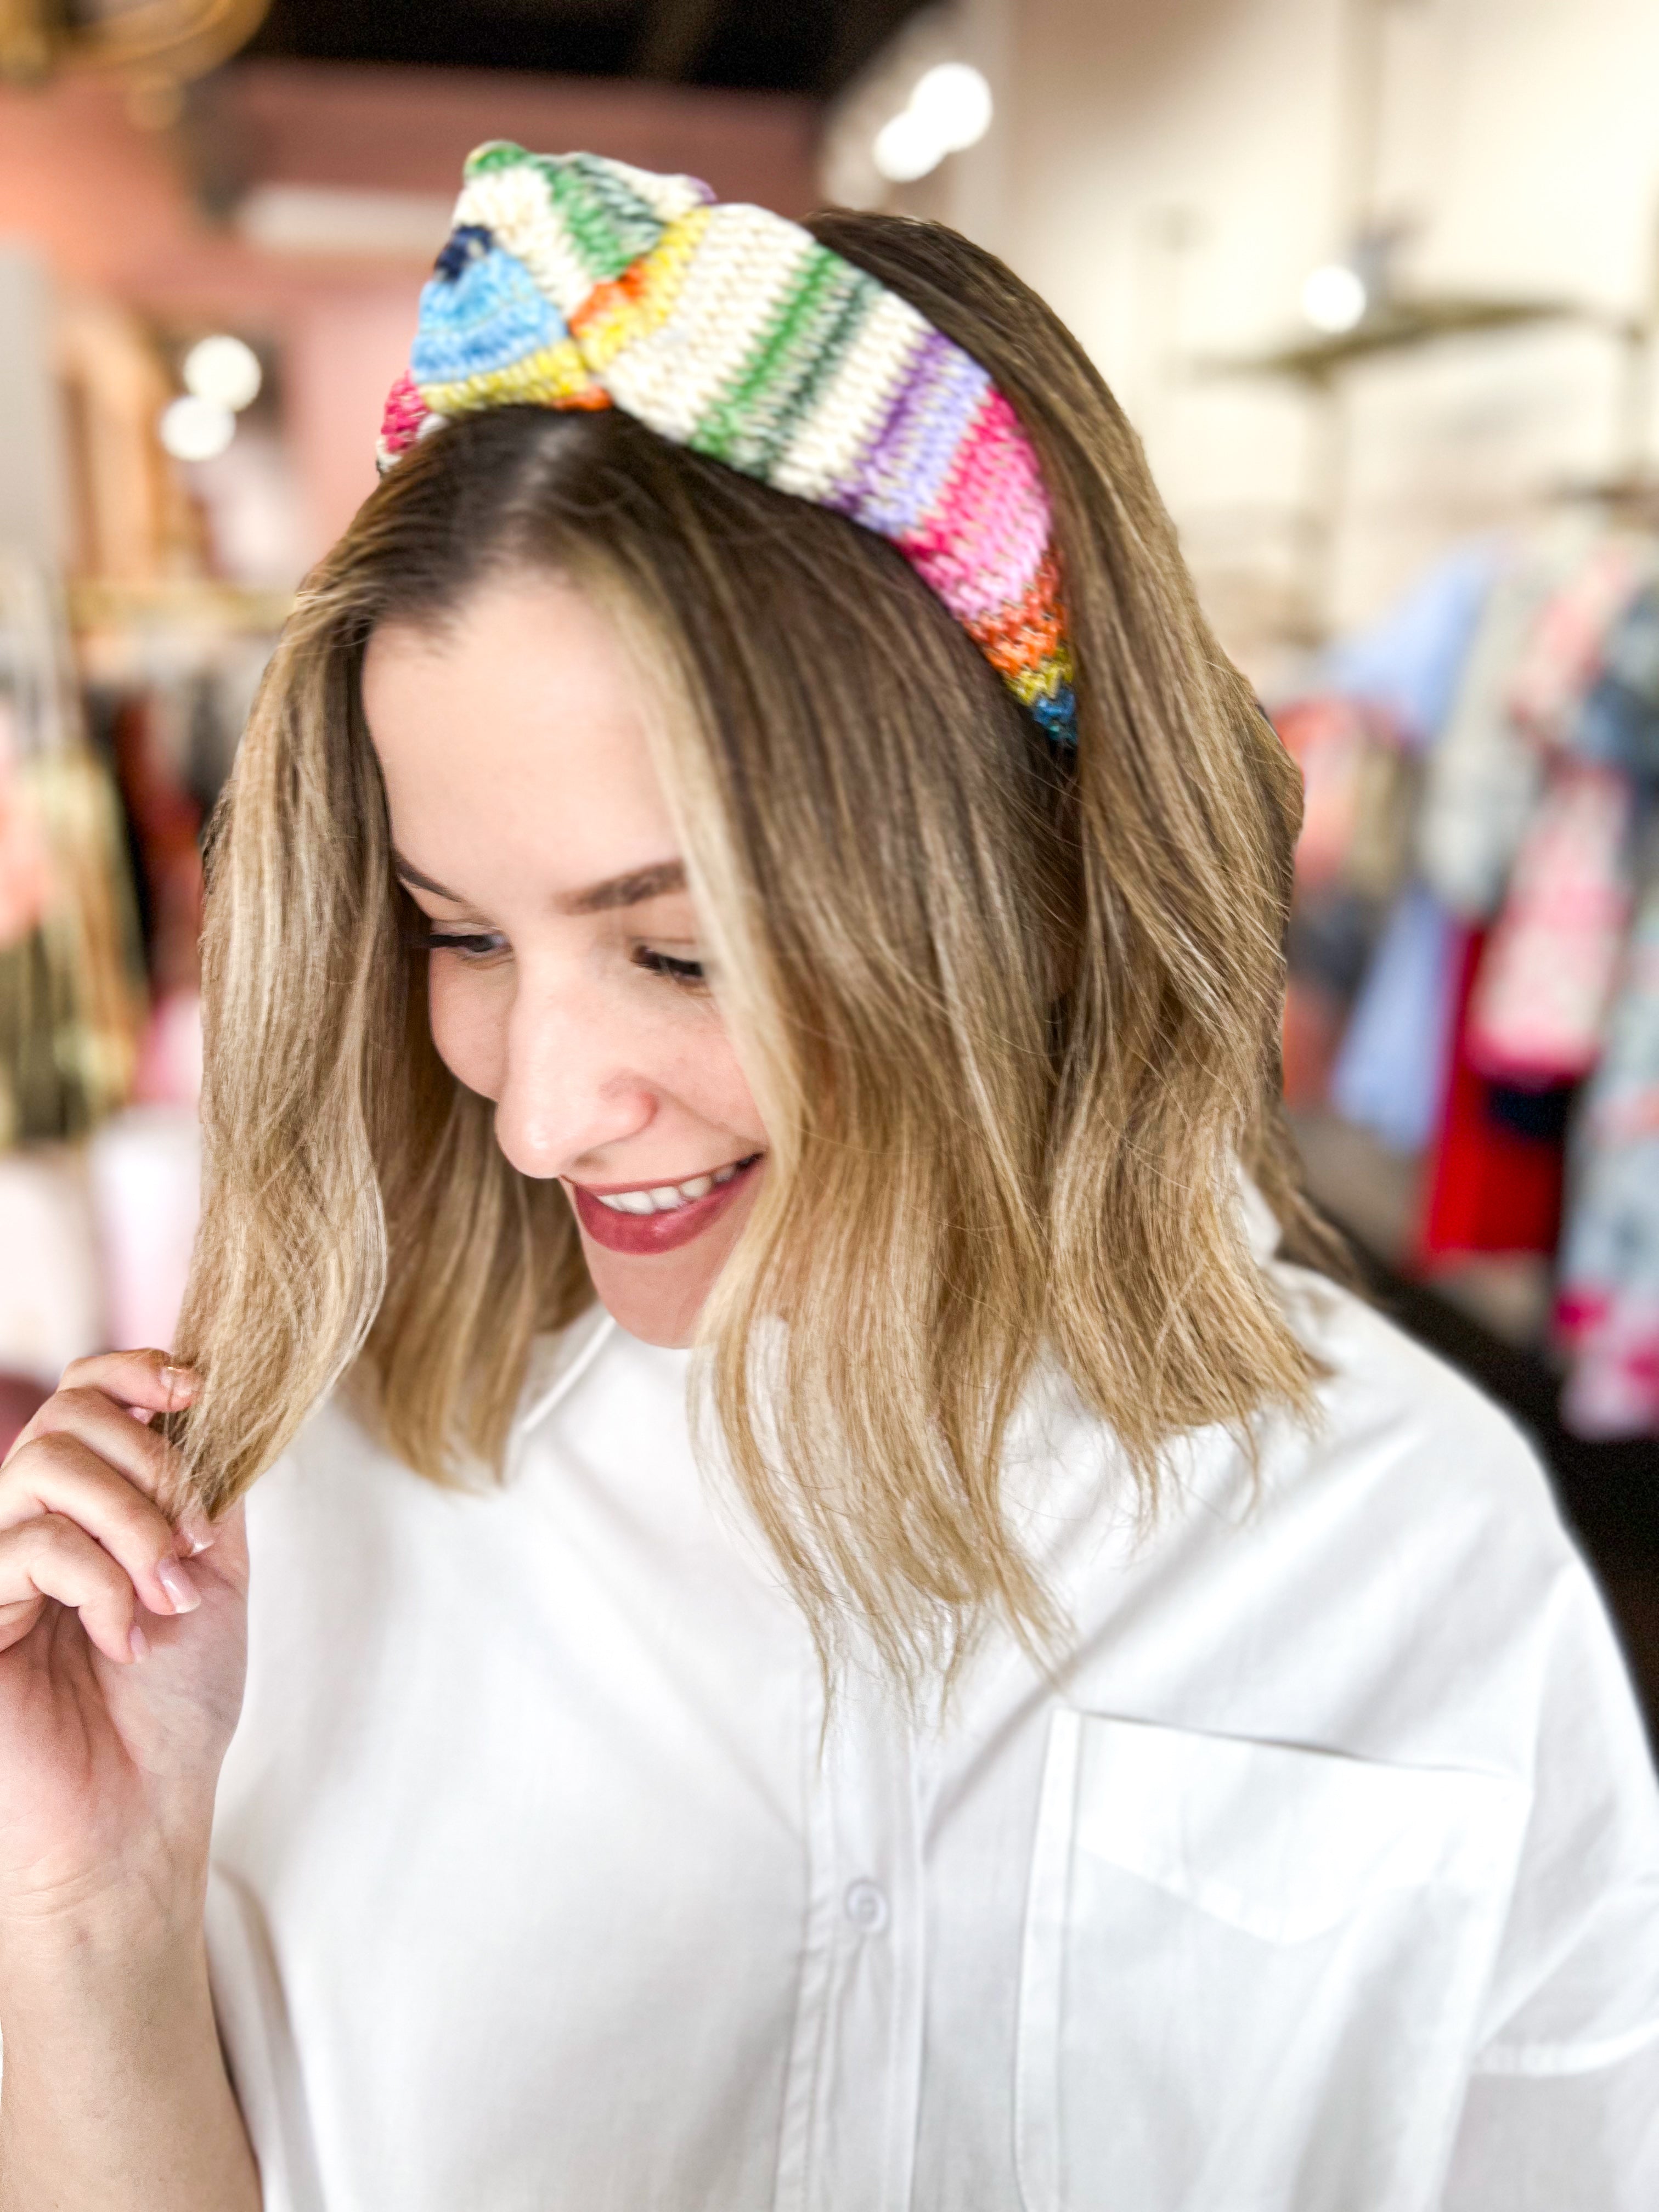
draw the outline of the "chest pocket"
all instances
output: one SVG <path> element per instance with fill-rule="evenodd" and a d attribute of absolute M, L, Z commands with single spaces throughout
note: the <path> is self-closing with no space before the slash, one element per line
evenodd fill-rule
<path fill-rule="evenodd" d="M 1479 1774 L 1379 1765 L 1334 1754 L 1060 1710 L 1051 1720 L 1024 1942 L 1016 2088 L 1018 2156 L 1024 2212 L 1419 2212 L 1434 2202 L 1462 2100 L 1465 2069 L 1513 1877 L 1528 1800 L 1520 1784 Z"/>

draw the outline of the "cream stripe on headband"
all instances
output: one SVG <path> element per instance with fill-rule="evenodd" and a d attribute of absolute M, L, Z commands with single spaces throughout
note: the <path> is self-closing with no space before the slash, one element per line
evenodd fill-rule
<path fill-rule="evenodd" d="M 891 409 L 891 392 L 907 376 L 927 335 L 928 325 L 909 303 L 884 290 L 839 360 L 831 366 L 813 411 L 777 465 L 772 478 L 777 488 L 818 503 L 826 502 L 860 453 L 871 447 Z"/>
<path fill-rule="evenodd" d="M 426 432 L 468 412 L 519 403 L 578 410 L 616 405 L 663 437 L 848 517 L 893 543 L 981 647 L 1014 694 L 1059 743 L 1075 744 L 1075 713 L 1050 507 L 1035 452 L 1012 409 L 981 368 L 896 295 L 788 221 L 754 206 L 718 204 L 694 179 L 654 175 L 586 154 L 551 158 L 494 143 L 470 156 L 452 234 L 425 289 L 409 370 L 389 397 L 379 453 L 383 470 Z"/>

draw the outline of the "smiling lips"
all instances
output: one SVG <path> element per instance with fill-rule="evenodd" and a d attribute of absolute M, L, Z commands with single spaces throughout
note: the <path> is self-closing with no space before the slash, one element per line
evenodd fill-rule
<path fill-rule="evenodd" d="M 621 1189 L 599 1194 L 580 1184 L 570 1184 L 581 1228 L 593 1242 L 613 1250 L 633 1255 L 661 1253 L 679 1247 L 702 1234 L 745 1184 L 764 1155 L 758 1153 L 711 1174 L 696 1176 L 681 1184 Z"/>

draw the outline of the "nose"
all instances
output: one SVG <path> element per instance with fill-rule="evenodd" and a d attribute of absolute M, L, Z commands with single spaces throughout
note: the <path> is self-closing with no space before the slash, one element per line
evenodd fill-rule
<path fill-rule="evenodd" d="M 657 1109 L 656 1091 L 645 1073 L 632 1066 L 626 1048 L 629 1039 L 613 1001 L 567 976 L 563 980 L 521 967 L 507 1030 L 505 1059 L 495 1115 L 496 1139 L 508 1161 L 524 1175 L 542 1180 L 568 1173 L 586 1154 L 622 1142 L 647 1127 Z"/>

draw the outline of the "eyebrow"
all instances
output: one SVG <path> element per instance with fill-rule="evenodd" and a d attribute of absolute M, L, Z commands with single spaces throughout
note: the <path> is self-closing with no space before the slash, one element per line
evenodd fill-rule
<path fill-rule="evenodd" d="M 686 889 L 686 872 L 683 860 L 660 862 L 559 895 L 554 902 L 558 911 L 568 915 L 589 915 L 623 909 Z M 395 871 L 401 882 L 462 907 L 471 902 L 413 866 L 394 849 L 392 856 Z"/>

